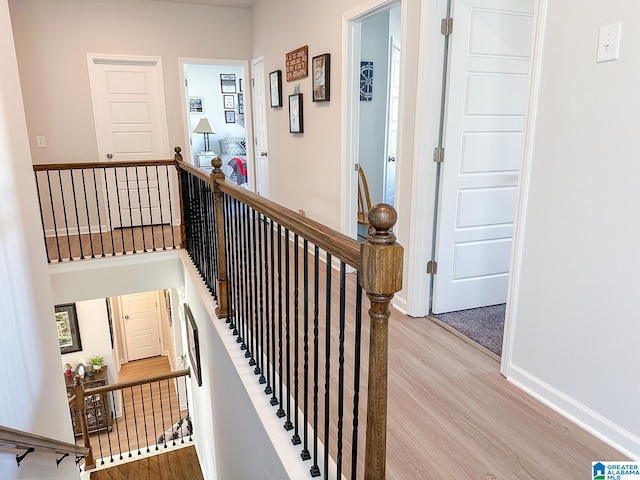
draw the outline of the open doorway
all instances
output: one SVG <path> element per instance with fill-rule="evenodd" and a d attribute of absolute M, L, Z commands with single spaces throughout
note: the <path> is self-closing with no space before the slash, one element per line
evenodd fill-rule
<path fill-rule="evenodd" d="M 534 0 L 449 0 L 447 9 L 454 26 L 445 43 L 446 86 L 444 90 L 439 150 L 438 179 L 436 205 L 437 219 L 434 226 L 434 250 L 430 267 L 433 283 L 430 311 L 438 319 L 497 355 L 501 355 L 509 274 L 512 234 L 514 226 L 522 140 L 529 87 L 529 64 L 534 18 Z"/>
<path fill-rule="evenodd" d="M 254 183 L 253 162 L 249 161 L 253 151 L 251 142 L 247 142 L 247 138 L 251 138 L 250 129 L 249 89 L 246 80 L 247 65 L 245 61 L 188 59 L 181 59 L 181 72 L 184 78 L 184 121 L 185 135 L 189 140 L 183 155 L 184 159 L 198 167 L 211 171 L 213 158 L 217 156 L 222 160 L 222 169 L 228 180 L 243 188 L 251 189 Z"/>
<path fill-rule="evenodd" d="M 396 154 L 397 145 L 400 86 L 401 26 L 401 3 L 396 1 L 382 2 L 372 10 L 361 13 L 348 20 L 348 28 L 350 32 L 347 48 L 347 57 L 350 64 L 347 74 L 347 117 L 351 119 L 347 142 L 347 166 L 346 177 L 349 184 L 346 205 L 347 226 L 346 231 L 352 237 L 362 239 L 366 237 L 368 228 L 366 217 L 369 207 L 379 203 L 388 203 L 393 206 L 395 202 L 396 168 L 399 160 Z"/>

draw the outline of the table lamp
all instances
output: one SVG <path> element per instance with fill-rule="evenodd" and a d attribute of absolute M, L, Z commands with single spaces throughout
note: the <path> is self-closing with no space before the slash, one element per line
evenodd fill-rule
<path fill-rule="evenodd" d="M 194 130 L 195 133 L 200 133 L 204 134 L 204 153 L 209 152 L 209 134 L 214 134 L 216 133 L 213 129 L 210 123 L 206 117 L 202 117 Z"/>

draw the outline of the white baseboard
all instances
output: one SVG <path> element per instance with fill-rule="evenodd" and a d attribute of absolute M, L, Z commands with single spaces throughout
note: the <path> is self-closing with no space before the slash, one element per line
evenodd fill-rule
<path fill-rule="evenodd" d="M 90 227 L 84 226 L 80 227 L 80 234 L 89 234 L 89 230 L 93 235 L 102 231 L 103 233 L 111 231 L 109 227 L 105 224 L 101 225 L 91 225 Z M 53 229 L 45 229 L 45 237 L 66 236 L 67 234 L 67 229 L 60 227 L 55 230 Z M 68 235 L 78 235 L 78 229 L 75 225 L 74 227 L 68 227 Z"/>
<path fill-rule="evenodd" d="M 392 302 L 392 306 L 396 309 L 401 313 L 405 315 L 409 315 L 407 313 L 407 303 L 406 298 L 402 297 L 401 297 L 396 294 L 393 299 Z"/>
<path fill-rule="evenodd" d="M 561 392 L 550 385 L 517 366 L 511 365 L 509 369 L 507 380 L 511 382 L 560 414 L 630 458 L 636 461 L 640 461 L 640 438 L 572 398 Z M 607 460 L 614 461 L 619 459 L 609 459 L 595 458 L 592 460 Z"/>

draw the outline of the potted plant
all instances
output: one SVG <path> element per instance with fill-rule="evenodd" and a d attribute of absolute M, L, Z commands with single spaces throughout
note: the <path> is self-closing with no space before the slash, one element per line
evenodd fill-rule
<path fill-rule="evenodd" d="M 95 372 L 100 371 L 100 370 L 104 364 L 104 358 L 101 356 L 97 356 L 90 358 L 88 363 L 92 366 Z"/>

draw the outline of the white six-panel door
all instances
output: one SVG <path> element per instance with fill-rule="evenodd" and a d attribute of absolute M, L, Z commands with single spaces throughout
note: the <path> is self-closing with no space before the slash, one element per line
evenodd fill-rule
<path fill-rule="evenodd" d="M 453 33 L 451 37 L 444 144 L 445 152 L 438 219 L 436 260 L 438 265 L 434 286 L 432 312 L 439 313 L 503 303 L 506 298 L 522 134 L 528 85 L 529 59 L 533 17 L 533 0 L 453 0 Z"/>
<path fill-rule="evenodd" d="M 122 317 L 127 353 L 127 360 L 131 361 L 161 355 L 162 351 L 162 345 L 160 335 L 159 315 L 157 297 L 157 292 L 153 291 L 136 294 L 120 296 Z"/>
<path fill-rule="evenodd" d="M 268 142 L 266 114 L 266 100 L 264 60 L 260 58 L 253 61 L 251 67 L 252 91 L 254 120 L 255 142 L 256 188 L 256 193 L 269 198 L 270 194 Z"/>

